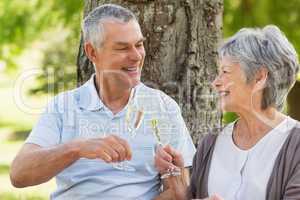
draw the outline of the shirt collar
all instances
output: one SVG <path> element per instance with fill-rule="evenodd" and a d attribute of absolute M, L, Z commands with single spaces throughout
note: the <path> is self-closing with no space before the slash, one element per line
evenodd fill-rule
<path fill-rule="evenodd" d="M 96 89 L 94 80 L 95 76 L 95 74 L 93 74 L 89 80 L 79 89 L 79 107 L 90 111 L 96 111 L 101 109 L 105 106 L 104 105 L 100 98 Z"/>
<path fill-rule="evenodd" d="M 79 107 L 86 110 L 93 111 L 97 111 L 102 109 L 103 107 L 104 109 L 104 105 L 102 101 L 99 96 L 95 86 L 95 80 L 94 82 L 95 76 L 95 74 L 93 74 L 89 80 L 82 86 L 79 89 Z M 135 90 L 137 90 L 140 86 L 144 85 L 140 82 L 134 89 L 134 90 L 131 92 L 136 93 Z M 133 94 L 131 94 L 132 101 L 136 100 L 135 99 L 135 95 Z"/>

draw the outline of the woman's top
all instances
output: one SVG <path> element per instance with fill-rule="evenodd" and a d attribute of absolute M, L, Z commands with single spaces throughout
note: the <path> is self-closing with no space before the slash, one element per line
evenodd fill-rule
<path fill-rule="evenodd" d="M 251 148 L 247 150 L 240 149 L 233 141 L 233 132 L 234 122 L 225 127 L 217 138 L 210 167 L 208 181 L 208 193 L 210 197 L 213 194 L 218 194 L 227 200 L 241 200 L 239 199 L 248 200 L 260 200 L 265 199 L 267 183 L 269 179 L 276 159 L 280 150 L 296 121 L 288 117 L 282 121 L 282 122 L 272 129 Z"/>
<path fill-rule="evenodd" d="M 272 169 L 265 186 L 265 197 L 261 198 L 268 200 L 281 200 L 300 199 L 300 123 L 296 121 L 290 130 L 287 137 L 281 147 L 272 167 Z M 209 179 L 210 174 L 210 170 L 214 165 L 212 162 L 214 152 L 217 139 L 219 135 L 217 131 L 214 133 L 209 133 L 199 142 L 197 152 L 194 158 L 191 179 L 191 183 L 188 189 L 188 194 L 187 192 L 188 199 L 205 198 L 209 196 L 209 192 L 213 192 L 213 187 L 208 188 L 210 181 L 214 180 L 212 175 Z M 268 158 L 268 163 L 264 160 L 261 161 L 267 168 L 271 161 Z M 266 177 L 266 173 L 257 171 L 255 176 L 259 178 L 260 174 L 264 174 Z M 231 155 L 226 155 L 227 160 L 223 165 L 229 161 Z M 235 191 L 247 191 L 246 187 L 241 184 L 246 189 L 239 189 Z M 224 181 L 222 176 L 220 174 L 219 181 Z M 230 190 L 232 186 L 228 185 L 226 189 Z M 229 181 L 234 181 L 233 176 Z M 263 155 L 266 152 L 262 151 Z"/>

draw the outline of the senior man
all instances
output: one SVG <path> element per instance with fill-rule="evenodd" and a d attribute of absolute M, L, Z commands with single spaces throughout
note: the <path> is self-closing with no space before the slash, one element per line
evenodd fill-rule
<path fill-rule="evenodd" d="M 133 13 L 127 9 L 117 5 L 107 4 L 96 8 L 85 18 L 83 24 L 84 48 L 87 56 L 94 65 L 95 73 L 84 85 L 76 89 L 59 94 L 51 101 L 13 162 L 10 173 L 12 184 L 17 187 L 23 187 L 41 184 L 56 176 L 57 188 L 51 195 L 51 199 L 141 199 L 145 200 L 164 197 L 168 198 L 168 190 L 160 193 L 162 183 L 158 171 L 154 168 L 153 159 L 156 147 L 166 130 L 170 135 L 168 143 L 179 150 L 185 157 L 185 167 L 190 167 L 195 149 L 180 112 L 179 106 L 168 96 L 161 91 L 149 88 L 140 82 L 141 72 L 145 56 L 144 39 L 139 25 Z M 139 117 L 139 126 L 134 126 L 134 135 L 129 130 L 128 113 L 132 113 L 138 109 Z M 158 132 L 158 126 L 162 121 L 167 118 L 171 124 Z M 186 173 L 182 173 L 182 177 L 187 178 Z"/>

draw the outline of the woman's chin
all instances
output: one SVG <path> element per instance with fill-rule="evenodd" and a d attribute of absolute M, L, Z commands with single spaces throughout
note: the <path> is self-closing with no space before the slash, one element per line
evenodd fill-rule
<path fill-rule="evenodd" d="M 221 103 L 221 105 L 220 106 L 222 111 L 225 112 L 234 112 L 234 109 L 232 108 L 233 107 L 226 103 Z"/>
<path fill-rule="evenodd" d="M 219 103 L 219 109 L 224 112 L 225 112 L 227 108 L 227 104 L 223 101 L 221 100 Z"/>

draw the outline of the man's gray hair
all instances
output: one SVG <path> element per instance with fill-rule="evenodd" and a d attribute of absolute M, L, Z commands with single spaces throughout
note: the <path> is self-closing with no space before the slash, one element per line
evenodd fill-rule
<path fill-rule="evenodd" d="M 103 23 L 106 20 L 114 20 L 122 22 L 128 22 L 133 19 L 136 20 L 136 18 L 134 14 L 129 10 L 125 8 L 118 5 L 112 4 L 105 4 L 100 6 L 99 6 L 89 13 L 84 19 L 82 25 L 83 36 L 84 42 L 90 42 L 94 48 L 99 48 L 102 46 L 105 36 L 105 32 L 104 28 Z"/>
<path fill-rule="evenodd" d="M 233 36 L 228 39 L 219 49 L 219 54 L 220 58 L 227 56 L 239 62 L 245 74 L 248 83 L 253 80 L 257 71 L 263 68 L 266 68 L 268 72 L 265 88 L 263 89 L 262 100 L 262 109 L 265 109 L 272 105 L 279 110 L 282 110 L 285 101 L 288 93 L 292 86 L 294 85 L 299 68 L 298 58 L 296 50 L 277 26 L 269 25 L 261 29 L 244 28 L 239 31 Z"/>

